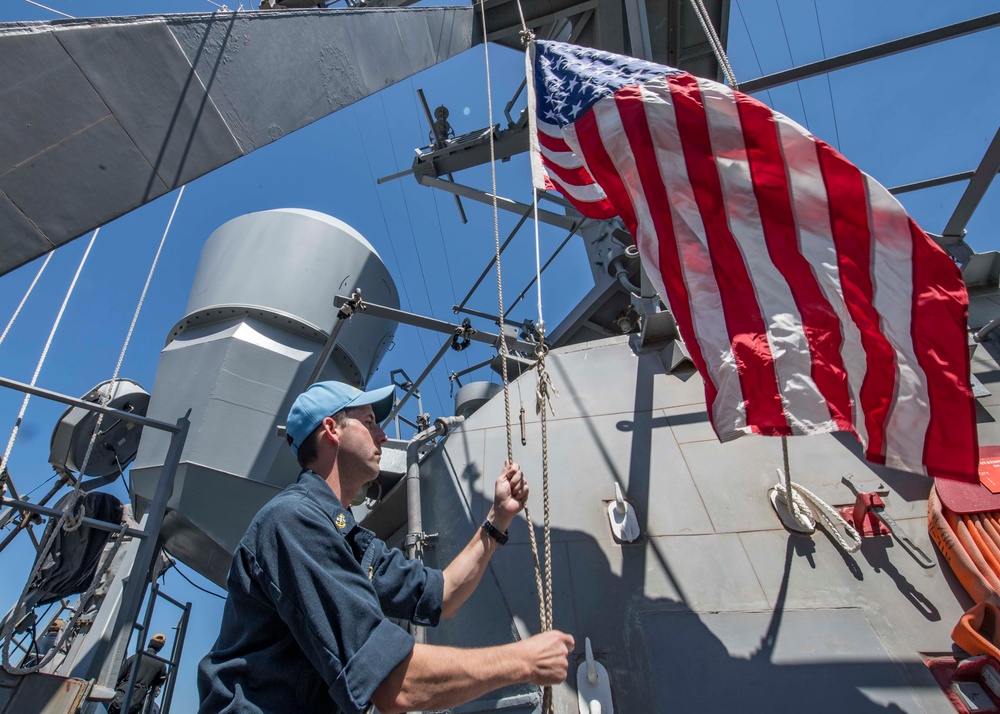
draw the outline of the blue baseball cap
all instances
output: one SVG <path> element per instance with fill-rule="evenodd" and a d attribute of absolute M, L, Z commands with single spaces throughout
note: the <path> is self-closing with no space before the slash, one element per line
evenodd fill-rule
<path fill-rule="evenodd" d="M 393 404 L 394 385 L 367 392 L 345 383 L 334 381 L 325 381 L 312 384 L 301 394 L 295 400 L 288 415 L 286 425 L 286 438 L 294 454 L 298 454 L 298 449 L 306 438 L 328 417 L 342 410 L 353 407 L 371 405 L 376 420 L 381 423 L 390 414 Z"/>

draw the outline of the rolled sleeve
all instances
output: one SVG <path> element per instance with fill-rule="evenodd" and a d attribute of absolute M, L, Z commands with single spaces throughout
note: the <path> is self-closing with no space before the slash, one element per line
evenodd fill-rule
<path fill-rule="evenodd" d="M 349 701 L 359 712 L 365 708 L 378 687 L 411 652 L 414 644 L 414 638 L 399 627 L 384 619 L 371 633 L 367 641 L 351 658 L 345 665 L 340 675 L 330 688 L 330 695 L 337 702 Z"/>
<path fill-rule="evenodd" d="M 407 560 L 398 549 L 389 549 L 382 541 L 376 541 L 375 546 L 380 548 L 380 552 L 374 557 L 372 583 L 385 613 L 391 616 L 411 621 L 418 625 L 435 626 L 439 623 L 443 606 L 444 582 L 442 571 L 424 566 L 420 561 Z"/>

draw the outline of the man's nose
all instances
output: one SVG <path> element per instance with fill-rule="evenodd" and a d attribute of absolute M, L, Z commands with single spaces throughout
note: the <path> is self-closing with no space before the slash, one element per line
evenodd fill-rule
<path fill-rule="evenodd" d="M 375 424 L 372 433 L 375 442 L 378 446 L 388 440 L 388 438 L 382 428 L 380 424 Z"/>

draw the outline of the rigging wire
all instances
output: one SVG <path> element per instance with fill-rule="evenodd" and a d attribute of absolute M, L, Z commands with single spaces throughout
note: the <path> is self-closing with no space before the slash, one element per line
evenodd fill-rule
<path fill-rule="evenodd" d="M 836 149 L 841 152 L 841 142 L 835 104 L 832 93 L 832 85 L 829 71 L 825 74 L 831 108 L 831 113 L 834 125 L 834 129 L 836 138 Z M 825 59 L 827 56 L 823 35 L 823 31 L 818 12 L 816 0 L 813 0 L 813 4 L 822 53 Z"/>
<path fill-rule="evenodd" d="M 453 275 L 450 259 L 445 240 L 443 229 L 443 223 L 438 200 L 440 192 L 432 191 L 432 201 L 434 206 L 437 223 L 438 232 L 450 285 L 453 296 L 453 305 L 457 304 L 457 294 L 455 290 L 455 281 Z M 409 81 L 411 92 L 411 98 L 413 102 L 415 111 L 415 120 L 419 126 L 420 118 L 420 108 L 417 103 L 416 96 L 416 88 L 411 77 Z M 466 366 L 471 368 L 471 361 L 467 352 L 465 355 Z"/>
<path fill-rule="evenodd" d="M 79 277 L 92 249 L 100 229 L 94 231 L 66 293 L 49 334 L 29 385 L 34 387 L 46 359 L 56 332 L 60 324 L 70 298 L 76 286 Z M 5 471 L 25 413 L 31 397 L 31 394 L 25 394 L 7 445 L 3 455 L 0 459 L 0 474 Z"/>
<path fill-rule="evenodd" d="M 22 299 L 12 315 L 7 325 L 0 336 L 0 344 L 2 344 L 19 315 L 21 311 L 52 258 L 54 251 L 50 251 L 40 267 Z"/>
<path fill-rule="evenodd" d="M 758 73 L 764 76 L 764 71 L 761 64 L 754 41 L 747 22 L 742 10 L 739 0 L 736 0 L 736 7 L 739 14 L 747 35 L 748 41 L 758 67 Z M 767 103 L 770 107 L 774 107 L 774 102 L 769 89 L 765 89 L 764 91 L 768 99 Z"/>
<path fill-rule="evenodd" d="M 433 318 L 434 316 L 433 302 L 430 296 L 428 284 L 419 247 L 417 243 L 412 218 L 406 194 L 400 183 L 400 192 L 402 196 L 410 234 L 417 260 L 417 264 L 424 290 L 428 303 L 428 311 Z M 391 134 L 389 130 L 390 125 L 384 99 L 384 93 L 378 94 L 387 128 L 386 134 L 388 138 L 391 152 L 393 157 L 397 156 Z M 438 400 L 439 405 L 443 407 L 445 403 L 441 398 L 436 382 L 432 380 L 431 385 Z M 451 371 L 448 365 L 447 356 L 443 356 L 442 361 L 447 371 Z M 399 169 L 398 164 L 395 169 Z"/>
<path fill-rule="evenodd" d="M 209 595 L 216 597 L 225 601 L 227 596 L 209 590 L 197 584 L 193 581 L 176 565 L 172 569 L 193 587 Z M 176 559 L 171 554 L 170 557 Z"/>
<path fill-rule="evenodd" d="M 160 257 L 186 186 L 181 186 L 172 209 L 149 271 L 124 341 L 106 393 L 102 391 L 98 398 L 98 403 L 105 406 L 113 401 L 118 385 L 118 378 L 123 361 L 133 335 L 135 326 L 139 317 Z M 77 483 L 77 492 L 81 491 L 82 477 L 89 463 L 105 415 L 101 412 L 97 418 L 80 470 L 81 478 Z"/>
<path fill-rule="evenodd" d="M 69 19 L 77 19 L 73 16 L 65 13 L 46 6 L 32 0 L 25 0 L 27 3 L 40 8 Z"/>
<path fill-rule="evenodd" d="M 779 0 L 775 0 L 775 3 L 786 44 L 791 64 L 795 67 L 795 61 L 792 52 L 789 38 L 781 9 Z M 808 117 L 808 113 L 806 109 L 801 87 L 801 82 L 795 82 L 796 88 L 802 109 L 805 127 L 809 128 L 810 124 Z"/>
<path fill-rule="evenodd" d="M 396 268 L 396 273 L 401 277 L 400 281 L 405 306 L 408 311 L 413 311 L 413 303 L 408 294 L 406 287 L 406 282 L 402 280 L 403 274 L 390 229 L 387 222 L 385 210 L 379 193 L 376 189 L 374 193 L 379 207 L 379 213 L 382 218 L 387 241 L 391 250 Z M 371 179 L 372 185 L 376 185 L 375 174 L 372 167 L 371 161 L 356 108 L 353 104 L 351 108 L 355 121 Z M 415 329 L 417 340 L 426 362 L 431 363 L 423 341 L 421 331 Z"/>
<path fill-rule="evenodd" d="M 58 520 L 39 549 L 35 563 L 15 606 L 15 611 L 23 607 L 25 599 L 60 530 L 73 531 L 80 527 L 86 514 L 83 498 L 82 476 L 85 472 L 93 451 L 104 415 L 99 413 L 83 462 L 80 467 L 80 474 Z M 15 667 L 10 664 L 9 646 L 13 632 L 13 617 L 0 636 L 3 642 L 2 665 L 9 674 L 22 675 L 36 671 L 47 664 L 73 632 L 75 624 L 98 587 L 123 542 L 128 525 L 125 521 L 115 536 L 112 548 L 104 555 L 102 564 L 85 592 L 80 596 L 78 607 L 65 628 L 56 647 L 34 665 L 23 667 Z M 104 406 L 112 400 L 117 384 L 117 377 L 168 234 L 184 191 L 183 185 L 178 194 L 150 269 L 119 356 L 115 371 L 106 393 L 102 390 L 97 401 Z M 99 231 L 97 228 L 68 290 L 31 384 L 34 384 L 66 306 Z M 16 424 L 0 472 L 5 465 L 17 433 Z M 18 419 L 19 426 L 29 395 L 25 395 L 26 399 Z"/>

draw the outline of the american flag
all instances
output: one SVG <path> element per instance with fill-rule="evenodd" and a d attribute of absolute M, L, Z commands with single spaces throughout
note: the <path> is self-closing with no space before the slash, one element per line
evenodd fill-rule
<path fill-rule="evenodd" d="M 648 275 L 673 314 L 692 359 L 704 379 L 709 419 L 722 442 L 745 434 L 790 435 L 850 431 L 862 442 L 869 460 L 913 472 L 975 481 L 977 440 L 967 334 L 968 296 L 957 265 L 919 228 L 887 190 L 801 126 L 749 96 L 673 68 L 568 44 L 538 41 L 529 64 L 535 149 L 536 185 L 550 180 L 586 217 L 621 217 L 634 237 Z"/>

